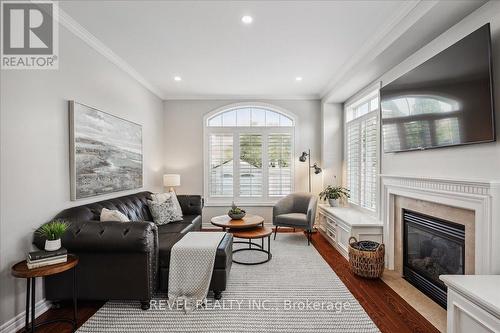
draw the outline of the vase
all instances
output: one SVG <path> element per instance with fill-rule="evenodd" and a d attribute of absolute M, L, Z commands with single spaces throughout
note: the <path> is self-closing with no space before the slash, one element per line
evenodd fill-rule
<path fill-rule="evenodd" d="M 61 238 L 54 240 L 46 240 L 44 249 L 47 251 L 55 251 L 60 249 L 61 247 Z"/>
<path fill-rule="evenodd" d="M 233 213 L 229 212 L 228 215 L 231 219 L 235 220 L 239 220 L 243 218 L 244 216 L 245 218 L 246 212 L 242 212 L 238 214 Z"/>
<path fill-rule="evenodd" d="M 328 202 L 331 207 L 337 207 L 339 206 L 338 201 L 338 199 L 328 199 Z"/>

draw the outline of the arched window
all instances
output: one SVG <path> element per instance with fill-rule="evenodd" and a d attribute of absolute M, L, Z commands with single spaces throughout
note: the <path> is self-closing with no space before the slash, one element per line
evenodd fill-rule
<path fill-rule="evenodd" d="M 279 112 L 261 107 L 239 107 L 217 113 L 208 119 L 208 126 L 211 127 L 293 127 L 294 121 L 288 116 Z"/>
<path fill-rule="evenodd" d="M 254 103 L 230 105 L 212 112 L 205 117 L 204 129 L 205 165 L 205 196 L 207 205 L 227 205 L 234 201 L 240 204 L 270 204 L 280 197 L 287 195 L 293 191 L 293 151 L 295 119 L 293 115 L 286 111 L 271 105 Z"/>

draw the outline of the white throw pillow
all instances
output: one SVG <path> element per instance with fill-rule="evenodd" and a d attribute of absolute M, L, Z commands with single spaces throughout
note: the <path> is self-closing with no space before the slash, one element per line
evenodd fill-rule
<path fill-rule="evenodd" d="M 168 193 L 172 196 L 171 197 L 173 202 L 176 208 L 178 215 L 180 215 L 182 218 L 183 214 L 182 209 L 178 200 L 177 196 L 175 192 L 172 191 Z"/>
<path fill-rule="evenodd" d="M 177 213 L 181 218 L 183 215 L 182 209 L 181 207 L 175 192 L 173 191 L 169 191 L 171 192 L 163 193 L 156 193 L 151 195 L 153 203 L 154 202 L 159 203 L 163 203 L 171 198 Z"/>
<path fill-rule="evenodd" d="M 152 201 L 158 203 L 163 203 L 167 200 L 171 198 L 171 194 L 167 192 L 168 193 L 155 193 L 151 195 Z"/>
<path fill-rule="evenodd" d="M 152 217 L 155 224 L 160 225 L 166 224 L 172 222 L 178 221 L 182 221 L 182 217 L 178 214 L 172 199 L 171 197 L 162 203 L 159 203 L 154 201 L 148 200 L 148 206 L 151 212 Z"/>
<path fill-rule="evenodd" d="M 128 222 L 130 221 L 126 215 L 117 210 L 111 210 L 104 208 L 103 208 L 101 212 L 100 219 L 101 222 L 107 221 L 111 221 Z"/>

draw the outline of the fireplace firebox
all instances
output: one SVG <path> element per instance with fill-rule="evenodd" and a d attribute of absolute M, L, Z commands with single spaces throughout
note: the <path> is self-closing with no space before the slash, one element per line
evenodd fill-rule
<path fill-rule="evenodd" d="M 404 209 L 403 214 L 403 277 L 409 282 L 444 308 L 446 308 L 447 300 L 447 288 L 439 279 L 439 275 L 446 274 L 464 274 L 465 252 L 465 226 Z"/>

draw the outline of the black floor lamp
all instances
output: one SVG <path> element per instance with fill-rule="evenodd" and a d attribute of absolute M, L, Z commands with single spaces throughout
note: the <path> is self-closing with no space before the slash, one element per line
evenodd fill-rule
<path fill-rule="evenodd" d="M 308 172 L 309 188 L 309 192 L 311 192 L 311 169 L 314 169 L 314 173 L 316 174 L 320 174 L 322 171 L 322 170 L 315 162 L 312 166 L 311 163 L 311 157 L 310 159 L 311 153 L 309 148 L 308 151 L 309 152 L 303 152 L 299 159 L 300 162 L 306 162 L 307 159 L 308 163 L 308 167 L 309 165 Z"/>

